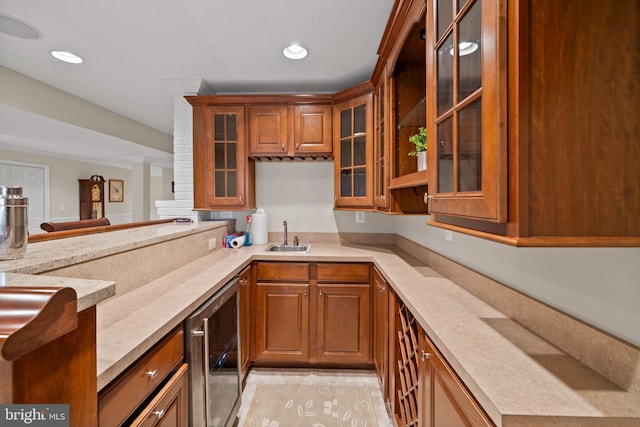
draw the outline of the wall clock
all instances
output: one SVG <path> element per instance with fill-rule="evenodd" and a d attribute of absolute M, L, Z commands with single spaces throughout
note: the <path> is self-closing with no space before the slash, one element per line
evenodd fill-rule
<path fill-rule="evenodd" d="M 109 202 L 123 202 L 124 182 L 123 180 L 109 179 Z"/>

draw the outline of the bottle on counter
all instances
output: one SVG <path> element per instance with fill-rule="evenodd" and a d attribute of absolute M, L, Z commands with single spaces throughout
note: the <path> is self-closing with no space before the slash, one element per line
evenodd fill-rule
<path fill-rule="evenodd" d="M 246 228 L 245 236 L 245 241 L 244 245 L 247 246 L 251 246 L 252 242 L 251 227 L 251 223 L 252 219 L 251 215 L 247 215 L 246 218 L 247 225 Z"/>

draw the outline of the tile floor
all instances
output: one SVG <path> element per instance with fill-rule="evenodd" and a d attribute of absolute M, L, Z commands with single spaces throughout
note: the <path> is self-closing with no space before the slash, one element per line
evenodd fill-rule
<path fill-rule="evenodd" d="M 311 369 L 276 369 L 254 368 L 250 372 L 247 378 L 246 385 L 242 395 L 242 404 L 239 411 L 239 420 L 238 427 L 243 427 L 245 419 L 257 384 L 297 384 L 306 385 L 310 384 L 325 385 L 349 385 L 366 386 L 370 388 L 372 400 L 374 404 L 379 427 L 393 427 L 394 425 L 390 420 L 386 409 L 375 371 L 366 371 Z"/>

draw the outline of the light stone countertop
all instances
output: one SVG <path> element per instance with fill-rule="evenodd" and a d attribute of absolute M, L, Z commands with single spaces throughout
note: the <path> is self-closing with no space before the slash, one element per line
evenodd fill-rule
<path fill-rule="evenodd" d="M 499 311 L 394 246 L 346 245 L 335 243 L 313 243 L 310 253 L 266 253 L 264 244 L 237 249 L 219 249 L 132 291 L 108 300 L 115 292 L 112 282 L 33 275 L 218 227 L 220 222 L 158 225 L 86 236 L 29 245 L 24 259 L 0 262 L 1 277 L 5 286 L 72 286 L 79 294 L 79 308 L 97 304 L 97 377 L 99 391 L 166 334 L 176 327 L 229 280 L 254 260 L 374 262 L 399 297 L 412 311 L 419 323 L 497 426 L 640 426 L 640 399 L 619 387 L 518 324 Z"/>
<path fill-rule="evenodd" d="M 115 283 L 111 281 L 93 280 L 71 278 L 48 276 L 43 276 L 0 272 L 0 287 L 31 287 L 35 288 L 56 287 L 69 287 L 75 289 L 77 296 L 77 311 L 79 312 L 95 305 L 115 295 Z"/>
<path fill-rule="evenodd" d="M 375 264 L 401 299 L 411 310 L 420 324 L 497 426 L 640 426 L 640 399 L 619 387 L 558 349 L 427 266 L 406 262 L 411 256 L 391 246 L 351 246 L 329 243 L 313 243 L 310 253 L 264 253 L 265 245 L 217 250 L 187 265 L 122 296 L 106 301 L 98 306 L 98 385 L 100 390 L 168 332 L 180 325 L 185 318 L 253 260 L 370 262 Z"/>

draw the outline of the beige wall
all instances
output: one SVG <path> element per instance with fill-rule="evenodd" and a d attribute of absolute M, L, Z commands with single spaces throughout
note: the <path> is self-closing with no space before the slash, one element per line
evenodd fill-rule
<path fill-rule="evenodd" d="M 78 179 L 86 179 L 93 175 L 102 175 L 106 180 L 113 179 L 124 179 L 125 188 L 124 201 L 120 203 L 110 203 L 107 196 L 105 206 L 105 215 L 113 223 L 131 222 L 132 213 L 131 192 L 131 170 L 124 168 L 117 168 L 82 162 L 0 149 L 0 160 L 7 160 L 26 163 L 49 165 L 49 217 L 45 220 L 60 221 L 68 221 L 77 219 L 79 214 Z M 162 198 L 165 192 L 170 192 L 170 180 L 168 189 L 163 188 L 163 178 L 159 176 L 151 176 L 150 206 L 154 206 L 155 200 Z M 155 219 L 155 212 L 152 208 L 151 219 Z M 105 191 L 109 188 L 107 182 Z"/>

